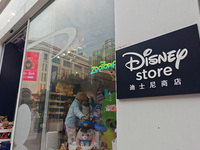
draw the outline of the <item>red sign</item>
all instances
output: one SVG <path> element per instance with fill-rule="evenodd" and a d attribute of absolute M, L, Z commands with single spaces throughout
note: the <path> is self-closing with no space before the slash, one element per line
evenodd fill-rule
<path fill-rule="evenodd" d="M 39 57 L 39 53 L 35 52 L 26 52 L 25 62 L 24 65 L 23 80 L 30 81 L 36 81 L 37 77 L 38 61 Z"/>

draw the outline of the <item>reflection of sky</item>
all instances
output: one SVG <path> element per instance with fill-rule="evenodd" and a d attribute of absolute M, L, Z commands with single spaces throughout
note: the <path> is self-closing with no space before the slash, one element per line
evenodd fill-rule
<path fill-rule="evenodd" d="M 113 0 L 86 0 L 82 1 L 78 0 L 59 0 L 56 1 L 40 15 L 36 19 L 32 21 L 30 31 L 29 38 L 41 38 L 48 34 L 66 27 L 74 27 L 77 31 L 77 35 L 71 47 L 77 49 L 78 47 L 82 47 L 81 51 L 83 51 L 87 54 L 91 54 L 91 48 L 93 51 L 101 48 L 104 41 L 111 38 L 114 38 L 114 4 Z M 67 40 L 67 35 L 61 35 L 54 38 L 54 43 L 60 47 L 64 47 Z M 90 50 L 90 53 L 86 52 Z"/>

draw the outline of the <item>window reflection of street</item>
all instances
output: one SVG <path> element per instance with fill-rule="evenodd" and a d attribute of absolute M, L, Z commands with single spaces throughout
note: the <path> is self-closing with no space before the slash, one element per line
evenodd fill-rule
<path fill-rule="evenodd" d="M 64 109 L 68 108 L 80 90 L 88 95 L 93 96 L 97 104 L 99 103 L 106 108 L 107 105 L 115 105 L 115 97 L 109 98 L 113 100 L 105 99 L 111 94 L 115 95 L 115 66 L 109 67 L 105 69 L 100 69 L 97 73 L 91 74 L 92 68 L 94 66 L 100 66 L 103 62 L 106 64 L 112 64 L 115 60 L 115 47 L 113 13 L 113 1 L 109 1 L 103 0 L 97 4 L 93 1 L 89 0 L 87 3 L 72 1 L 70 1 L 71 5 L 72 6 L 66 5 L 67 1 L 62 0 L 56 1 L 31 22 L 30 30 L 27 42 L 27 52 L 39 52 L 37 79 L 36 81 L 23 81 L 22 88 L 28 87 L 32 94 L 32 103 L 29 105 L 33 113 L 38 111 L 39 117 L 36 124 L 35 126 L 39 129 L 33 129 L 29 136 L 30 141 L 25 142 L 28 144 L 36 142 L 39 147 L 41 139 L 45 139 L 50 133 L 56 131 L 59 139 L 58 143 L 54 143 L 56 149 L 67 140 L 63 126 L 65 118 L 68 112 Z M 116 116 L 116 112 L 112 111 L 108 112 L 105 111 L 103 116 L 104 120 L 100 123 L 104 123 L 108 129 L 104 136 L 99 134 L 99 141 L 103 142 L 102 146 L 106 148 L 111 148 L 111 140 L 113 140 L 115 134 L 109 125 L 106 121 L 109 117 L 115 128 Z M 101 103 L 99 100 L 98 96 L 101 97 Z M 45 122 L 45 117 L 47 117 L 47 122 Z M 107 104 L 107 102 L 112 102 L 111 104 Z M 52 13 L 54 17 L 52 21 Z M 47 145 L 51 143 L 46 142 Z M 112 134 L 112 138 L 109 136 Z"/>

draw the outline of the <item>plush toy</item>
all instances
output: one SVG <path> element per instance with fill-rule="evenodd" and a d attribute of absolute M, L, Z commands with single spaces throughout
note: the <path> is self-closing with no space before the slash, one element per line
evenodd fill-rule
<path fill-rule="evenodd" d="M 94 128 L 94 124 L 90 121 L 86 121 L 88 120 L 79 122 L 79 127 L 83 129 L 93 129 Z"/>
<path fill-rule="evenodd" d="M 58 150 L 69 150 L 67 145 L 67 141 L 66 143 L 62 143 L 60 149 Z"/>
<path fill-rule="evenodd" d="M 94 107 L 93 112 L 93 116 L 98 118 L 99 117 L 101 116 L 101 106 L 100 105 L 96 105 L 98 106 Z"/>
<path fill-rule="evenodd" d="M 83 150 L 81 146 L 79 144 L 76 148 L 76 150 Z"/>
<path fill-rule="evenodd" d="M 90 146 L 91 143 L 93 139 L 94 133 L 95 132 L 91 129 L 83 130 L 85 129 L 80 129 L 78 132 L 77 137 L 78 141 L 77 139 L 77 143 L 81 145 L 82 146 Z"/>
<path fill-rule="evenodd" d="M 6 120 L 2 122 L 2 124 L 5 128 L 6 127 L 9 125 L 9 121 Z"/>
<path fill-rule="evenodd" d="M 93 146 L 91 150 L 98 150 L 96 146 Z"/>
<path fill-rule="evenodd" d="M 100 150 L 108 150 L 108 144 L 104 142 L 102 142 Z"/>
<path fill-rule="evenodd" d="M 1 134 L 1 139 L 6 139 L 10 138 L 10 132 L 6 132 Z"/>
<path fill-rule="evenodd" d="M 93 143 L 95 141 L 94 138 L 94 132 L 93 127 L 94 129 L 94 124 L 90 121 L 84 121 L 79 123 L 80 129 L 77 134 L 77 144 L 83 146 L 90 146 L 92 142 Z"/>

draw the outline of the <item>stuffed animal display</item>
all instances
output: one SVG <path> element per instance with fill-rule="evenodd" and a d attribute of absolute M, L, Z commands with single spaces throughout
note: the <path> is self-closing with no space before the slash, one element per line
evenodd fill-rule
<path fill-rule="evenodd" d="M 0 116 L 0 130 L 8 129 L 12 129 L 13 125 L 14 122 L 10 122 L 7 120 L 7 116 Z M 11 136 L 11 132 L 2 132 L 4 133 L 0 133 L 0 138 L 3 139 L 9 139 Z"/>
<path fill-rule="evenodd" d="M 78 132 L 77 137 L 78 140 L 77 143 L 82 146 L 90 146 L 91 143 L 94 135 L 94 133 L 93 129 L 89 129 L 85 130 L 84 129 L 80 129 Z"/>

